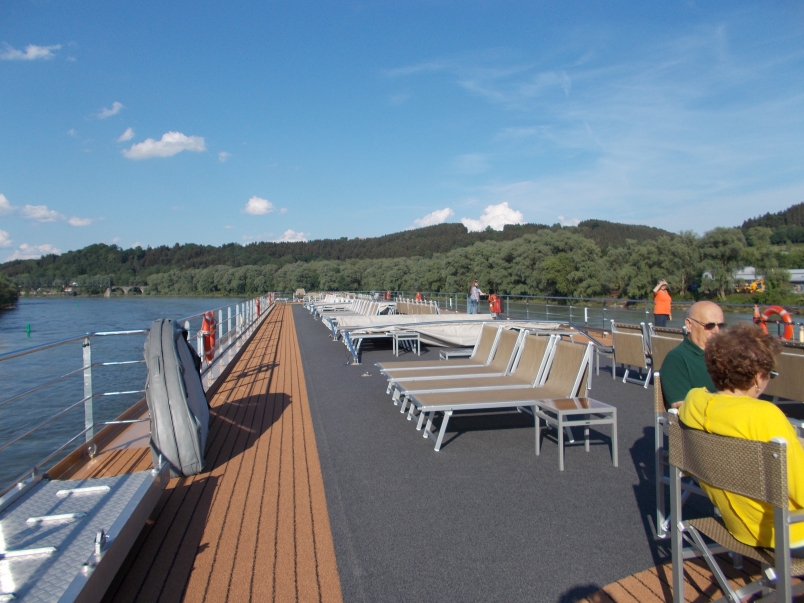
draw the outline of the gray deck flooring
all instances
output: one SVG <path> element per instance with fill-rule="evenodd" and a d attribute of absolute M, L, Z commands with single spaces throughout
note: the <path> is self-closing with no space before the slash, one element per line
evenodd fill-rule
<path fill-rule="evenodd" d="M 541 457 L 535 457 L 533 417 L 516 412 L 498 416 L 453 417 L 440 453 L 398 411 L 385 392 L 385 381 L 373 363 L 394 360 L 389 347 L 366 348 L 361 366 L 347 366 L 348 355 L 343 345 L 330 340 L 324 327 L 299 306 L 293 308 L 325 486 L 344 602 L 415 601 L 576 601 L 610 583 L 668 560 L 670 552 L 651 538 L 654 507 L 652 389 L 612 380 L 608 367 L 594 378 L 590 396 L 618 407 L 620 468 L 612 467 L 607 427 L 603 428 L 588 454 L 581 445 L 566 447 L 565 472 L 558 471 L 558 447 L 552 435 L 544 440 Z M 436 348 L 421 358 L 438 359 Z"/>

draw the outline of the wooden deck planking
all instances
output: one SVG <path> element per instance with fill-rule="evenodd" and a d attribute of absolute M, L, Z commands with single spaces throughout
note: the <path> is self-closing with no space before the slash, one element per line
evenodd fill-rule
<path fill-rule="evenodd" d="M 313 433 L 299 349 L 290 308 L 280 304 L 266 320 L 213 398 L 205 472 L 195 477 L 173 479 L 105 597 L 105 601 L 126 602 L 153 601 L 278 601 L 295 600 L 339 603 L 342 599 L 318 455 Z M 142 451 L 150 458 L 148 449 L 114 451 L 116 468 L 143 464 Z"/>
<path fill-rule="evenodd" d="M 672 585 L 672 567 L 670 563 L 648 569 L 608 585 L 595 593 L 579 601 L 579 603 L 673 603 Z M 703 560 L 696 559 L 685 561 L 685 601 L 691 603 L 706 603 L 722 598 L 723 594 Z M 735 570 L 727 558 L 720 556 L 721 561 L 726 560 L 720 564 L 731 584 L 739 588 L 759 577 L 760 567 L 748 559 L 744 559 L 744 570 Z M 804 599 L 804 595 L 800 595 L 793 600 L 801 603 Z"/>

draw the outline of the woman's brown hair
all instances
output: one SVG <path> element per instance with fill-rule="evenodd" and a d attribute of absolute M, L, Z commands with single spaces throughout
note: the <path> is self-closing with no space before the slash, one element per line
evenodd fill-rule
<path fill-rule="evenodd" d="M 781 351 L 780 343 L 770 335 L 765 333 L 758 327 L 750 323 L 740 323 L 712 337 L 706 344 L 705 357 L 706 366 L 718 391 L 749 390 L 757 375 L 767 377 L 776 365 L 775 355 Z"/>

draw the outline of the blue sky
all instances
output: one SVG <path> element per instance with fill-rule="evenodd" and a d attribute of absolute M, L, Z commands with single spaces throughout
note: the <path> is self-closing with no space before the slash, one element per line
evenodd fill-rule
<path fill-rule="evenodd" d="M 124 2 L 5 0 L 0 3 L 0 260 L 77 249 L 98 241 L 123 246 L 376 236 L 446 220 L 475 229 L 512 222 L 566 223 L 593 218 L 701 232 L 804 201 L 804 10 L 800 2 L 395 2 Z"/>

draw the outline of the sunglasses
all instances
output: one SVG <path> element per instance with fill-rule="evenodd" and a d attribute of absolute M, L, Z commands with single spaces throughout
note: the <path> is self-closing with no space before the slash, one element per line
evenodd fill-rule
<path fill-rule="evenodd" d="M 770 371 L 769 373 L 769 377 L 771 380 L 774 379 L 779 376 L 779 373 L 776 371 Z"/>
<path fill-rule="evenodd" d="M 721 330 L 726 328 L 726 323 L 720 323 L 712 322 L 704 323 L 696 319 L 689 317 L 689 321 L 690 320 L 700 325 L 707 331 L 713 331 L 716 327 Z"/>

